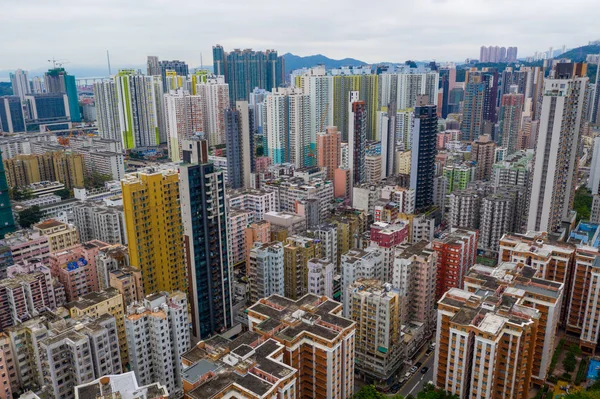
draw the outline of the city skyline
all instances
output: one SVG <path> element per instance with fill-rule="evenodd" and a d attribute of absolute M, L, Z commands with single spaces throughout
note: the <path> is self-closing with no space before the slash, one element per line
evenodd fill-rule
<path fill-rule="evenodd" d="M 476 6 L 472 0 L 434 1 L 429 5 L 386 2 L 378 5 L 388 11 L 378 19 L 364 18 L 362 13 L 353 12 L 359 3 L 328 2 L 296 7 L 291 20 L 289 10 L 278 3 L 266 4 L 260 8 L 250 3 L 229 2 L 225 5 L 219 4 L 199 5 L 189 2 L 173 8 L 154 3 L 141 8 L 138 2 L 94 1 L 83 4 L 68 0 L 61 0 L 61 7 L 37 0 L 32 3 L 4 2 L 1 32 L 6 36 L 15 35 L 21 40 L 5 43 L 0 69 L 33 69 L 41 67 L 52 57 L 90 66 L 106 65 L 106 49 L 110 51 L 113 65 L 124 65 L 136 58 L 142 66 L 147 54 L 159 54 L 162 59 L 182 59 L 192 66 L 200 66 L 200 53 L 206 66 L 212 63 L 211 46 L 218 43 L 228 48 L 278 49 L 282 55 L 288 52 L 302 56 L 323 54 L 336 59 L 352 57 L 368 63 L 385 62 L 402 62 L 407 59 L 461 61 L 467 58 L 478 58 L 481 45 L 518 46 L 521 56 L 564 46 L 572 48 L 594 39 L 594 13 L 579 13 L 580 8 L 593 7 L 592 0 L 576 0 L 569 9 L 560 11 L 545 2 L 545 21 L 536 24 L 534 18 L 539 10 L 539 2 L 519 4 L 519 14 L 515 16 L 510 7 L 489 4 L 485 9 Z M 182 26 L 189 26 L 186 36 L 172 34 Z M 338 21 L 323 21 L 325 15 L 336 15 Z M 23 17 L 29 21 L 27 28 L 19 22 Z M 56 43 L 62 43 L 58 50 L 47 53 L 48 48 L 57 49 Z M 164 29 L 154 29 L 158 21 Z M 393 36 L 407 39 L 390 41 Z M 560 24 L 560 33 L 552 30 Z M 180 45 L 172 45 L 175 38 Z M 93 15 L 94 24 L 88 24 Z M 505 29 L 509 23 L 512 29 Z"/>

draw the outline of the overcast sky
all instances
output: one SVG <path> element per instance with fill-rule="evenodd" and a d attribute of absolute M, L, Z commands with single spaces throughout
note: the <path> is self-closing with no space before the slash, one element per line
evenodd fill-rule
<path fill-rule="evenodd" d="M 112 65 L 145 65 L 147 55 L 157 55 L 162 59 L 183 59 L 193 67 L 199 66 L 202 52 L 205 65 L 212 62 L 212 45 L 219 43 L 227 50 L 233 48 L 276 49 L 282 54 L 288 52 L 303 56 L 320 53 L 332 58 L 352 57 L 368 62 L 436 59 L 462 61 L 467 57 L 478 58 L 480 45 L 518 46 L 520 56 L 532 55 L 535 50 L 545 51 L 550 47 L 575 47 L 600 38 L 600 9 L 596 0 L 426 0 L 344 0 L 58 0 L 0 0 L 0 69 L 30 69 L 46 67 L 48 58 L 68 59 L 71 64 L 97 66 L 106 65 L 106 49 L 110 51 Z"/>

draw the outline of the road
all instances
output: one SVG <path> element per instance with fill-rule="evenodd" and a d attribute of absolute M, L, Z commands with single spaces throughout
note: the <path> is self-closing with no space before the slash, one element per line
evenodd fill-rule
<path fill-rule="evenodd" d="M 420 369 L 416 371 L 410 379 L 403 386 L 398 393 L 405 397 L 406 397 L 410 394 L 416 397 L 416 394 L 422 390 L 423 384 L 429 381 L 433 381 L 433 368 L 435 356 L 435 352 L 432 352 L 426 360 L 424 361 L 422 360 L 425 359 L 424 355 L 421 359 L 417 360 L 423 362 L 421 368 L 426 366 L 430 369 L 424 374 L 421 373 Z"/>

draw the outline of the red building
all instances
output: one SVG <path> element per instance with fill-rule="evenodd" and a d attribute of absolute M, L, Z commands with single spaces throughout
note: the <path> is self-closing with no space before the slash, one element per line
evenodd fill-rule
<path fill-rule="evenodd" d="M 377 222 L 371 225 L 370 236 L 371 242 L 375 242 L 379 246 L 385 248 L 390 248 L 404 243 L 408 239 L 409 225 L 404 223 L 392 224 Z"/>
<path fill-rule="evenodd" d="M 479 232 L 475 230 L 459 229 L 453 228 L 450 233 L 439 239 L 433 240 L 432 247 L 437 252 L 437 270 L 436 301 L 440 299 L 444 293 L 453 288 L 463 288 L 464 277 L 469 269 L 475 264 L 476 260 Z"/>

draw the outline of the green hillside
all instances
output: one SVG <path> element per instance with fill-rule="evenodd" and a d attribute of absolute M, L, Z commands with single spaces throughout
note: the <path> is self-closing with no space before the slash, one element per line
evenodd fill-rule
<path fill-rule="evenodd" d="M 585 61 L 588 54 L 600 54 L 600 45 L 587 45 L 572 49 L 566 52 L 555 58 L 565 58 L 570 59 L 574 62 L 581 62 Z"/>

